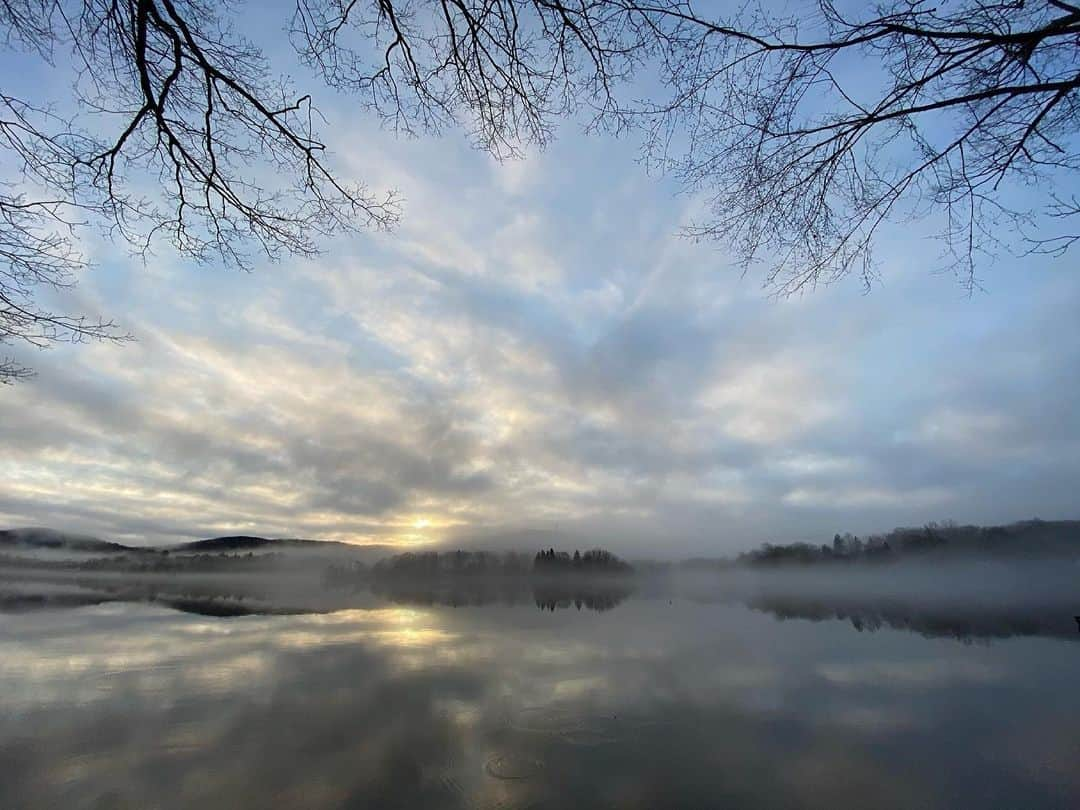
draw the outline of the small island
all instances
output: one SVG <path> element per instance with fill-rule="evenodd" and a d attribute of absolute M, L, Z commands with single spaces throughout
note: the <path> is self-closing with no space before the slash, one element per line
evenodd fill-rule
<path fill-rule="evenodd" d="M 372 579 L 418 578 L 424 579 L 468 577 L 509 578 L 542 578 L 572 576 L 621 576 L 632 574 L 634 570 L 631 565 L 609 551 L 602 549 L 568 552 L 551 549 L 539 551 L 531 557 L 527 554 L 516 552 L 497 552 L 456 550 L 448 552 L 405 552 L 381 560 L 370 569 Z M 351 571 L 358 573 L 365 569 L 355 564 Z M 337 569 L 334 573 L 340 575 L 346 572 Z"/>
<path fill-rule="evenodd" d="M 328 569 L 325 579 L 329 585 L 368 587 L 376 593 L 395 602 L 461 607 L 494 604 L 510 605 L 531 603 L 541 610 L 552 611 L 571 608 L 605 611 L 617 606 L 633 591 L 634 567 L 605 549 L 568 552 L 550 548 L 535 553 L 471 551 L 459 550 L 444 552 L 407 552 L 386 558 L 369 567 L 357 562 Z"/>

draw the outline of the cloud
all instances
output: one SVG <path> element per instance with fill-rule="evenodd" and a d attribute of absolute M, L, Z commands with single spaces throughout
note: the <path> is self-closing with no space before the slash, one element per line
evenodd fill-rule
<path fill-rule="evenodd" d="M 917 258 L 933 246 L 886 244 L 887 283 L 868 294 L 845 282 L 790 301 L 770 300 L 711 246 L 691 244 L 676 235 L 697 204 L 635 168 L 631 148 L 618 141 L 567 137 L 549 151 L 501 168 L 453 138 L 403 143 L 347 122 L 352 142 L 366 143 L 349 164 L 401 189 L 409 205 L 399 232 L 337 240 L 322 258 L 262 268 L 252 275 L 193 270 L 164 255 L 149 273 L 107 247 L 79 293 L 137 333 L 136 345 L 63 347 L 29 357 L 39 377 L 0 393 L 0 522 L 43 524 L 151 543 L 232 531 L 383 542 L 532 543 L 537 533 L 639 554 L 725 553 L 761 540 L 812 539 L 949 517 L 980 522 L 1072 514 L 1074 497 L 1066 483 L 1080 478 L 1080 419 L 1077 415 L 1080 281 L 1051 275 L 1049 263 L 1019 262 L 977 299 L 962 298 L 951 280 L 927 274 Z"/>

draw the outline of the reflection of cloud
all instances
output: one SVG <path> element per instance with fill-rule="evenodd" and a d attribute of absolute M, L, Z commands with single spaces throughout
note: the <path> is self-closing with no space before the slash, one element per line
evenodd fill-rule
<path fill-rule="evenodd" d="M 955 795 L 1000 739 L 1022 737 L 1044 680 L 1075 676 L 1069 668 L 1044 666 L 1057 649 L 970 648 L 945 660 L 932 643 L 906 636 L 882 636 L 869 645 L 857 634 L 791 628 L 729 607 L 645 603 L 601 617 L 518 610 L 350 610 L 331 614 L 210 620 L 149 607 L 106 607 L 16 616 L 0 625 L 0 685 L 9 711 L 0 745 L 0 804 L 13 807 L 62 805 L 78 790 L 78 804 L 164 808 L 253 804 L 262 807 L 464 807 L 496 802 L 565 806 L 568 795 L 588 806 L 709 806 L 719 796 L 738 806 L 798 806 L 809 796 L 847 806 L 925 806 L 937 795 Z M 1039 785 L 1049 778 L 1026 771 L 1037 758 L 1057 762 L 1068 745 L 1061 736 L 1044 739 L 1038 753 L 1017 761 L 1008 784 Z M 484 766 L 500 755 L 503 762 L 540 762 L 543 769 L 536 779 L 495 779 Z M 1030 686 L 986 714 L 987 701 L 1018 678 Z"/>
<path fill-rule="evenodd" d="M 948 687 L 964 683 L 990 683 L 1001 679 L 1001 673 L 984 663 L 961 659 L 941 660 L 892 661 L 871 661 L 856 665 L 840 663 L 824 664 L 818 668 L 818 673 L 830 683 L 843 686 L 856 686 L 874 684 L 902 688 Z"/>
<path fill-rule="evenodd" d="M 1063 715 L 1048 707 L 1024 729 L 1000 741 L 991 755 L 997 766 L 1017 771 L 1020 779 L 1032 781 L 1053 795 L 1061 797 L 1064 803 L 1069 803 L 1069 797 L 1080 795 L 1080 775 L 1076 766 L 1080 752 L 1080 745 L 1077 741 L 1075 718 Z"/>
<path fill-rule="evenodd" d="M 36 631 L 0 640 L 0 678 L 34 687 L 25 697 L 33 705 L 55 701 L 63 703 L 71 697 L 59 685 L 70 679 L 101 679 L 112 675 L 121 676 L 138 690 L 153 694 L 163 691 L 234 691 L 238 684 L 253 685 L 270 677 L 274 652 L 363 642 L 375 649 L 406 649 L 420 646 L 430 650 L 454 640 L 452 635 L 428 625 L 428 614 L 414 609 L 349 610 L 337 613 L 301 615 L 280 618 L 246 617 L 229 621 L 180 619 L 169 609 L 148 608 L 151 618 L 145 621 L 145 632 L 128 632 L 127 606 L 110 605 L 63 615 L 77 618 L 87 626 L 70 635 L 51 629 L 58 615 L 42 615 Z M 87 699 L 105 699 L 111 695 L 111 689 L 89 690 Z M 192 651 L 197 651 L 199 663 L 191 665 Z M 114 632 L 113 625 L 124 628 L 125 632 Z"/>
<path fill-rule="evenodd" d="M 879 707 L 862 707 L 854 706 L 834 712 L 829 718 L 832 723 L 861 733 L 876 734 L 886 734 L 913 729 L 917 727 L 916 720 L 907 713 L 900 709 L 891 709 Z"/>

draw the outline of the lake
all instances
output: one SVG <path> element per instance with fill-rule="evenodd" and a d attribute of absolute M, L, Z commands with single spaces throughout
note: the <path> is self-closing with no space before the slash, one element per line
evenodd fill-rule
<path fill-rule="evenodd" d="M 1072 615 L 1004 617 L 980 626 L 977 616 L 997 616 L 989 602 L 945 616 L 893 607 L 824 609 L 795 601 L 706 600 L 683 594 L 630 594 L 589 603 L 576 597 L 488 600 L 468 605 L 359 592 L 320 613 L 199 609 L 186 602 L 9 596 L 0 624 L 0 808 L 26 808 L 523 808 L 916 807 L 1074 808 L 1080 805 L 1080 643 Z"/>

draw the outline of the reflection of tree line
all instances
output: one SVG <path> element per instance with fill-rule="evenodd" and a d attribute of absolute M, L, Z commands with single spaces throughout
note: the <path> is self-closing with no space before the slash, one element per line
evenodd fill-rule
<path fill-rule="evenodd" d="M 631 595 L 633 589 L 628 583 L 583 581 L 567 583 L 538 580 L 476 580 L 465 583 L 458 581 L 420 581 L 408 579 L 378 579 L 371 583 L 372 590 L 378 595 L 397 603 L 432 606 L 467 607 L 494 605 L 519 605 L 534 604 L 538 609 L 551 611 L 567 609 L 605 611 L 614 608 Z"/>
<path fill-rule="evenodd" d="M 26 613 L 41 610 L 71 609 L 91 606 L 116 600 L 112 597 L 93 593 L 75 592 L 45 593 L 25 592 L 16 593 L 0 593 L 0 613 Z"/>
<path fill-rule="evenodd" d="M 42 592 L 32 591 L 33 583 L 24 583 L 16 593 L 0 593 L 0 613 L 21 613 L 42 610 L 71 609 L 110 603 L 143 603 L 169 607 L 182 612 L 214 617 L 229 617 L 253 615 L 282 615 L 316 612 L 308 608 L 277 605 L 267 596 L 247 591 L 231 590 L 217 583 L 203 585 L 177 582 L 162 583 L 116 582 L 78 578 L 69 583 L 75 587 L 71 590 L 55 589 L 55 583 L 45 583 Z"/>
<path fill-rule="evenodd" d="M 613 608 L 631 594 L 633 578 L 575 573 L 571 576 L 533 571 L 531 555 L 513 555 L 512 565 L 521 562 L 520 576 L 507 574 L 507 568 L 489 565 L 492 555 L 466 553 L 441 555 L 454 563 L 465 563 L 452 575 L 418 576 L 415 568 L 372 569 L 360 563 L 327 568 L 323 587 L 293 584 L 261 576 L 238 576 L 230 579 L 208 578 L 204 579 L 140 577 L 139 573 L 155 574 L 159 572 L 123 572 L 132 576 L 109 578 L 82 575 L 67 579 L 43 578 L 37 583 L 19 577 L 17 589 L 9 592 L 0 584 L 0 611 L 9 613 L 82 607 L 109 602 L 148 603 L 199 615 L 221 617 L 326 612 L 369 603 L 372 595 L 402 603 L 452 606 L 511 605 L 529 604 L 544 610 L 575 608 L 601 611 Z M 424 567 L 431 564 L 429 555 L 418 555 Z"/>
<path fill-rule="evenodd" d="M 536 583 L 533 587 L 534 602 L 539 609 L 553 612 L 557 609 L 568 609 L 573 607 L 579 610 L 583 608 L 601 612 L 615 608 L 631 594 L 632 588 L 610 584 L 590 588 L 559 583 Z"/>
<path fill-rule="evenodd" d="M 832 599 L 783 595 L 768 595 L 747 599 L 746 604 L 753 609 L 769 613 L 780 619 L 804 619 L 812 621 L 840 620 L 849 622 L 858 631 L 874 632 L 884 627 L 915 632 L 927 638 L 947 637 L 967 642 L 974 640 L 1034 636 L 1080 640 L 1071 605 L 1019 605 L 1004 607 L 984 608 L 976 605 L 935 603 L 919 604 L 897 600 Z"/>
<path fill-rule="evenodd" d="M 71 583 L 73 589 L 61 589 L 46 583 L 42 591 L 33 591 L 31 583 L 21 583 L 15 592 L 0 592 L 0 614 L 77 608 L 112 602 L 141 602 L 206 616 L 280 615 L 323 612 L 354 606 L 357 594 L 367 592 L 399 604 L 459 607 L 502 605 L 532 605 L 545 612 L 570 609 L 600 611 L 613 609 L 635 593 L 634 580 L 572 578 L 568 581 L 547 578 L 443 580 L 383 579 L 364 582 L 356 592 L 333 589 L 317 602 L 297 598 L 285 605 L 282 595 L 215 583 L 108 582 L 80 578 Z M 911 601 L 900 598 L 856 598 L 767 594 L 741 599 L 752 609 L 769 613 L 782 620 L 847 621 L 857 631 L 874 632 L 882 628 L 904 630 L 932 638 L 951 638 L 963 641 L 1017 637 L 1051 637 L 1080 641 L 1074 604 L 1049 603 L 985 608 L 973 604 Z"/>
<path fill-rule="evenodd" d="M 397 602 L 458 607 L 496 604 L 515 605 L 532 603 L 542 610 L 570 609 L 609 610 L 624 600 L 632 591 L 630 566 L 610 552 L 600 549 L 570 553 L 547 549 L 532 555 L 515 552 L 496 553 L 480 551 L 408 552 L 381 561 L 370 569 L 356 564 L 349 567 L 337 567 L 326 572 L 329 584 L 365 583 L 376 593 Z"/>

